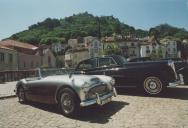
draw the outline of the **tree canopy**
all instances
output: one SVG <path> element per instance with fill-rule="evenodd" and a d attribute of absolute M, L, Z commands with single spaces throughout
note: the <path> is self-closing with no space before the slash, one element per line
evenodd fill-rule
<path fill-rule="evenodd" d="M 37 45 L 38 44 L 48 44 L 58 42 L 65 43 L 68 39 L 88 36 L 101 37 L 107 36 L 111 36 L 115 33 L 117 35 L 143 37 L 145 37 L 149 35 L 155 35 L 156 39 L 158 38 L 162 38 L 168 36 L 173 36 L 177 38 L 184 39 L 188 39 L 188 33 L 185 29 L 181 28 L 177 28 L 169 25 L 167 24 L 163 24 L 150 29 L 150 34 L 148 31 L 140 29 L 136 29 L 132 26 L 130 26 L 124 23 L 119 21 L 119 19 L 114 17 L 115 16 L 95 16 L 86 12 L 83 13 L 75 14 L 72 16 L 66 17 L 62 19 L 56 19 L 48 18 L 41 22 L 39 22 L 35 24 L 28 27 L 28 30 L 25 30 L 21 32 L 14 34 L 10 37 L 8 38 L 12 39 L 30 43 Z"/>

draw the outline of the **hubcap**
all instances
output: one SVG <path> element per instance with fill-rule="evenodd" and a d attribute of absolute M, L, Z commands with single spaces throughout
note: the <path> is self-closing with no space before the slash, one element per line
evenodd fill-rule
<path fill-rule="evenodd" d="M 152 82 L 149 83 L 149 85 L 151 89 L 155 89 L 157 87 L 156 83 L 152 81 Z"/>
<path fill-rule="evenodd" d="M 161 92 L 162 90 L 162 84 L 159 78 L 155 77 L 149 77 L 145 79 L 144 84 L 144 88 L 147 93 L 152 94 L 157 94 Z"/>

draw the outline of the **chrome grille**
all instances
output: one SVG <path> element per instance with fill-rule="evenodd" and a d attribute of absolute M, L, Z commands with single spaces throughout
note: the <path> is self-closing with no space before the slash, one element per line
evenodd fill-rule
<path fill-rule="evenodd" d="M 92 88 L 88 91 L 88 98 L 91 99 L 96 98 L 96 93 L 98 93 L 100 97 L 101 96 L 102 96 L 108 93 L 109 91 L 109 90 L 106 85 L 98 85 L 100 86 L 96 86 Z"/>

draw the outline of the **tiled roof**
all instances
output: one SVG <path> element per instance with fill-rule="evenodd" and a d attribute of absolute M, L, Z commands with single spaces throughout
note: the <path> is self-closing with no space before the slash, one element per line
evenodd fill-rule
<path fill-rule="evenodd" d="M 15 51 L 13 49 L 6 47 L 0 44 L 0 48 L 3 49 Z"/>
<path fill-rule="evenodd" d="M 28 49 L 35 50 L 39 48 L 35 46 L 27 43 L 23 43 L 18 41 L 10 40 L 3 40 L 5 41 L 0 41 L 0 45 L 2 45 L 8 47 L 18 47 Z"/>

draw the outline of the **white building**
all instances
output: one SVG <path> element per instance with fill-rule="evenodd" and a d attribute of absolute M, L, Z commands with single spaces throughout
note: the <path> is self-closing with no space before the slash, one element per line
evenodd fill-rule
<path fill-rule="evenodd" d="M 77 48 L 78 46 L 78 40 L 76 39 L 69 39 L 68 41 L 68 45 L 73 49 Z"/>
<path fill-rule="evenodd" d="M 181 52 L 182 51 L 178 50 L 177 45 L 177 41 L 168 39 L 164 39 L 160 41 L 161 43 L 165 45 L 166 50 L 166 54 L 165 57 L 168 58 L 172 58 L 181 57 Z"/>
<path fill-rule="evenodd" d="M 89 58 L 89 54 L 88 49 L 84 49 L 86 48 L 82 49 L 76 49 L 68 51 L 65 55 L 65 67 L 71 67 L 75 68 L 77 64 L 81 61 L 85 59 L 88 59 Z"/>
<path fill-rule="evenodd" d="M 91 40 L 92 41 L 88 44 L 89 56 L 92 57 L 98 57 L 102 55 L 103 50 L 103 46 L 101 42 L 97 39 L 95 39 Z"/>
<path fill-rule="evenodd" d="M 118 43 L 120 47 L 123 51 L 124 56 L 126 57 L 133 58 L 141 56 L 140 55 L 140 50 L 139 41 L 123 41 L 125 42 L 120 42 Z"/>
<path fill-rule="evenodd" d="M 140 57 L 150 57 L 152 53 L 153 53 L 161 57 L 161 58 L 165 58 L 166 54 L 166 49 L 164 45 L 152 44 L 145 43 L 144 45 L 143 42 L 140 46 Z"/>

